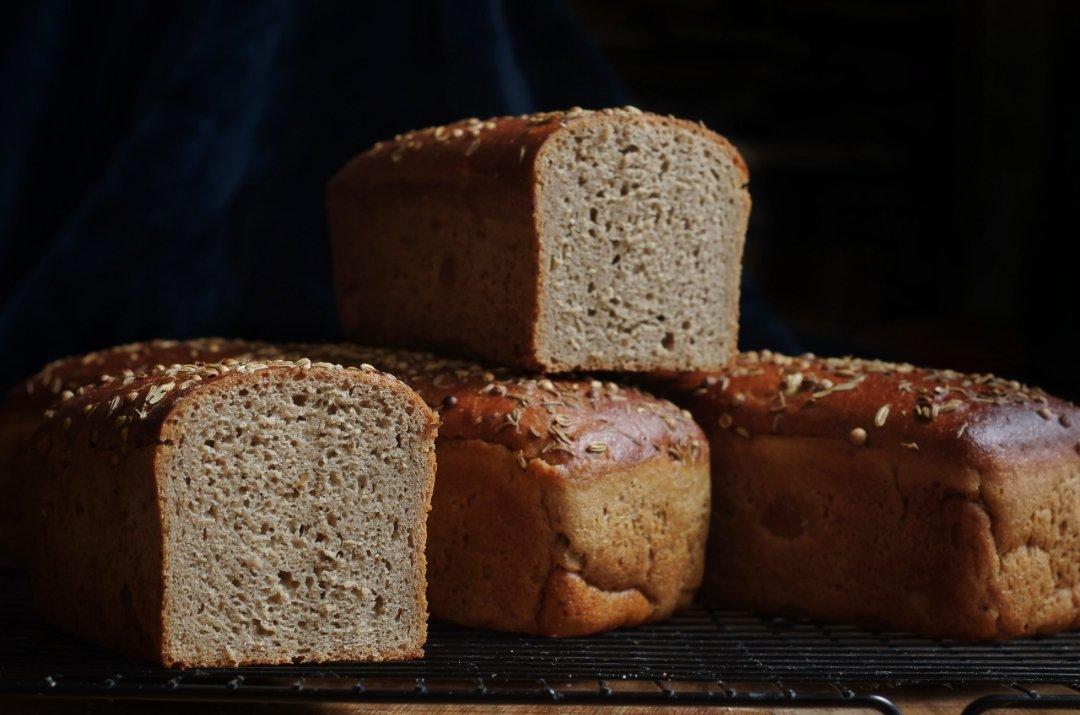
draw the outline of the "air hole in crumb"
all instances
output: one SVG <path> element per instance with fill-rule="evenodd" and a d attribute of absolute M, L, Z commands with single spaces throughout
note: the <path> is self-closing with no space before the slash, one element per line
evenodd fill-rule
<path fill-rule="evenodd" d="M 587 286 L 587 290 L 589 293 L 593 293 L 595 291 L 596 287 L 594 282 L 590 281 Z"/>
<path fill-rule="evenodd" d="M 664 337 L 661 342 L 662 346 L 667 350 L 672 350 L 674 346 L 674 337 L 672 333 L 666 333 Z"/>
<path fill-rule="evenodd" d="M 278 571 L 278 578 L 280 583 L 289 591 L 296 591 L 300 584 L 299 581 L 295 580 L 290 571 Z"/>
<path fill-rule="evenodd" d="M 621 260 L 621 254 L 617 253 L 616 253 L 612 259 L 610 264 L 614 265 L 618 264 Z"/>
<path fill-rule="evenodd" d="M 382 615 L 385 611 L 385 599 L 380 595 L 376 596 L 374 604 L 374 610 L 377 615 Z"/>
<path fill-rule="evenodd" d="M 298 406 L 303 406 L 306 404 L 308 397 L 306 394 L 294 394 L 292 398 L 293 403 Z"/>
<path fill-rule="evenodd" d="M 591 222 L 596 222 L 598 218 L 598 210 L 595 206 L 590 209 L 589 216 Z"/>
<path fill-rule="evenodd" d="M 681 324 L 681 328 L 684 330 L 689 330 L 691 326 L 691 322 L 688 320 L 684 320 Z"/>

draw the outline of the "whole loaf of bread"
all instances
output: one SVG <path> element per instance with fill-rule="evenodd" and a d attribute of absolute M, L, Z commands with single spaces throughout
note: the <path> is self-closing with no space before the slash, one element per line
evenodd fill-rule
<path fill-rule="evenodd" d="M 765 352 L 743 354 L 729 370 L 656 379 L 652 385 L 690 410 L 711 437 L 713 501 L 706 584 L 709 597 L 725 606 L 907 630 L 931 636 L 991 639 L 1080 628 L 1080 413 L 1074 405 L 1012 380 L 852 358 L 791 357 Z"/>

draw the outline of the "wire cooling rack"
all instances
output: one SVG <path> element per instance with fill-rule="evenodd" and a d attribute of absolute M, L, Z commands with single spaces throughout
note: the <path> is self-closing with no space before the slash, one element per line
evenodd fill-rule
<path fill-rule="evenodd" d="M 631 704 L 687 703 L 747 706 L 858 708 L 888 713 L 900 712 L 888 697 L 899 687 L 965 687 L 982 684 L 1003 686 L 1003 692 L 983 696 L 968 705 L 968 713 L 1007 707 L 1080 708 L 1080 632 L 990 644 L 969 644 L 921 639 L 900 633 L 870 632 L 847 626 L 807 623 L 709 609 L 698 605 L 664 623 L 586 638 L 542 639 L 432 624 L 425 659 L 404 663 L 249 667 L 231 669 L 169 670 L 127 659 L 58 632 L 36 616 L 30 603 L 28 583 L 22 573 L 0 571 L 0 694 L 151 699 L 484 702 L 624 703 Z"/>

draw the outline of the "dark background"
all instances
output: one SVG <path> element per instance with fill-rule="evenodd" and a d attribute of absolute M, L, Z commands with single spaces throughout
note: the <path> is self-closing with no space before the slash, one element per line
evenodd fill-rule
<path fill-rule="evenodd" d="M 798 332 L 804 346 L 823 353 L 847 352 L 1024 378 L 1071 398 L 1080 398 L 1080 377 L 1072 345 L 1078 326 L 1075 294 L 1080 265 L 1076 212 L 1080 204 L 1080 3 L 1066 1 L 766 0 L 762 2 L 611 2 L 573 0 L 574 10 L 644 108 L 702 119 L 734 141 L 749 162 L 753 205 L 745 265 L 778 315 Z"/>
<path fill-rule="evenodd" d="M 702 120 L 734 141 L 749 162 L 754 206 L 747 247 L 743 347 L 802 348 L 825 354 L 851 353 L 1021 378 L 1076 400 L 1080 384 L 1072 355 L 1078 256 L 1074 211 L 1078 199 L 1080 3 L 1057 1 L 778 0 L 717 2 L 609 0 L 367 3 L 245 2 L 41 2 L 5 4 L 0 16 L 0 295 L 0 388 L 56 356 L 139 338 L 219 334 L 276 339 L 336 339 L 322 207 L 322 184 L 349 156 L 396 132 L 460 118 L 631 102 L 644 109 Z"/>

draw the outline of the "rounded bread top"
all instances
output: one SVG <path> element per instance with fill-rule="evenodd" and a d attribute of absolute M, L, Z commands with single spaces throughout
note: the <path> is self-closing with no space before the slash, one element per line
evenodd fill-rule
<path fill-rule="evenodd" d="M 847 357 L 823 358 L 808 354 L 795 357 L 764 351 L 741 353 L 731 367 L 722 371 L 663 376 L 656 383 L 683 396 L 708 432 L 729 431 L 733 437 L 751 439 L 759 435 L 788 435 L 842 439 L 859 448 L 892 448 L 924 452 L 959 459 L 1038 457 L 1057 458 L 1065 449 L 1074 455 L 1080 448 L 1080 414 L 1072 403 L 1047 395 L 1044 390 L 987 374 L 965 374 L 950 370 L 918 368 L 913 365 Z"/>

